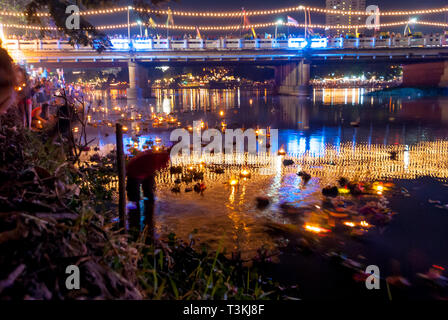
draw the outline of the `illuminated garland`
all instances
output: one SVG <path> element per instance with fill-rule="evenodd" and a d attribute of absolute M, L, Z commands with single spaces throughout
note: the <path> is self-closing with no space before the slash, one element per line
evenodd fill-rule
<path fill-rule="evenodd" d="M 301 11 L 309 11 L 317 13 L 328 14 L 356 15 L 365 16 L 370 16 L 371 14 L 364 11 L 351 11 L 302 6 L 289 7 L 277 9 L 267 10 L 233 11 L 225 12 L 206 12 L 178 11 L 174 10 L 170 13 L 175 16 L 198 17 L 210 17 L 219 18 L 249 16 L 257 16 L 277 14 L 287 13 Z M 129 10 L 133 10 L 139 12 L 144 12 L 154 14 L 165 15 L 169 15 L 169 10 L 148 9 L 128 7 L 116 7 L 118 8 L 95 10 L 80 11 L 79 15 L 84 16 L 99 15 L 120 13 Z M 403 11 L 388 11 L 380 12 L 380 16 L 420 15 L 418 14 L 435 14 L 448 12 L 448 7 L 443 8 L 427 9 Z M 27 16 L 22 12 L 0 11 L 0 16 L 5 16 L 22 17 Z M 37 13 L 36 16 L 41 17 L 50 17 L 49 13 Z"/>
<path fill-rule="evenodd" d="M 180 30 L 196 30 L 196 28 L 203 31 L 214 31 L 237 30 L 241 29 L 241 25 L 208 26 L 171 25 L 167 26 L 164 24 L 155 24 L 153 27 L 161 29 Z M 360 29 L 368 27 L 364 24 L 356 25 L 329 25 L 307 24 L 309 25 L 301 24 L 282 23 L 282 25 L 299 28 L 304 28 L 306 25 L 308 28 L 325 29 Z M 35 30 L 64 30 L 56 27 L 46 27 L 15 24 L 0 24 L 0 26 L 12 28 Z M 98 30 L 104 30 L 123 29 L 128 27 L 127 23 L 122 24 L 110 25 L 105 25 L 94 27 Z M 436 22 L 432 22 L 418 21 L 413 24 L 419 24 L 427 26 L 448 27 L 448 23 Z M 263 28 L 272 27 L 276 25 L 275 21 L 270 23 L 266 23 L 252 24 L 245 27 L 246 28 Z M 405 25 L 409 23 L 409 21 L 398 21 L 400 22 L 395 22 L 379 24 L 378 27 L 391 27 Z M 135 27 L 139 25 L 136 23 L 130 23 L 129 27 Z"/>

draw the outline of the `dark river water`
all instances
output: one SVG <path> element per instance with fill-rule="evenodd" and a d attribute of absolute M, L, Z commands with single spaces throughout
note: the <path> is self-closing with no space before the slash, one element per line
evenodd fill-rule
<path fill-rule="evenodd" d="M 239 251 L 246 257 L 255 255 L 257 249 L 263 246 L 273 250 L 286 246 L 298 239 L 306 238 L 322 255 L 330 251 L 340 251 L 367 264 L 377 264 L 386 276 L 392 269 L 393 261 L 398 261 L 403 274 L 412 280 L 417 272 L 425 272 L 433 264 L 448 266 L 448 109 L 448 97 L 415 98 L 411 97 L 373 97 L 366 95 L 364 88 L 315 90 L 309 98 L 273 96 L 266 91 L 188 89 L 182 90 L 156 90 L 153 99 L 134 102 L 116 99 L 117 92 L 110 93 L 96 92 L 96 98 L 103 101 L 103 110 L 99 106 L 91 120 L 97 127 L 89 127 L 89 134 L 98 138 L 97 143 L 105 150 L 113 149 L 115 142 L 114 130 L 106 122 L 121 119 L 129 129 L 125 137 L 125 145 L 142 147 L 150 140 L 161 138 L 160 144 L 170 145 L 169 136 L 172 129 L 163 123 L 155 128 L 149 120 L 153 112 L 163 117 L 171 112 L 182 128 L 191 125 L 194 120 L 203 121 L 206 126 L 219 128 L 224 121 L 228 128 L 279 128 L 279 145 L 285 148 L 287 155 L 275 155 L 266 159 L 235 159 L 221 165 L 226 170 L 221 174 L 213 173 L 208 163 L 179 161 L 185 167 L 194 166 L 195 170 L 204 171 L 204 193 L 183 192 L 190 184 L 182 183 L 179 194 L 171 192 L 177 177 L 163 171 L 158 179 L 156 204 L 154 215 L 156 233 L 162 237 L 171 232 L 186 240 L 193 231 L 197 240 L 216 248 L 221 244 L 228 251 Z M 371 199 L 396 213 L 388 224 L 358 228 L 360 219 L 351 215 L 342 219 L 331 217 L 322 208 L 324 198 L 321 191 L 323 187 L 335 185 L 340 177 L 371 183 L 393 183 L 370 199 L 344 197 L 341 201 L 354 205 L 355 211 Z M 300 276 L 294 271 L 299 267 L 308 268 L 317 280 L 324 273 L 330 277 L 326 269 L 314 268 L 322 263 L 312 258 L 304 260 L 289 252 L 276 259 L 281 262 L 279 272 L 300 283 L 307 274 Z M 269 198 L 270 205 L 262 209 L 256 208 L 256 196 Z M 297 174 L 301 170 L 312 176 L 306 185 Z M 352 222 L 358 226 L 354 229 L 337 231 L 340 225 L 348 226 Z M 244 179 L 238 176 L 243 168 L 251 172 L 250 178 Z M 309 286 L 310 298 L 318 297 L 322 294 Z M 283 159 L 293 159 L 294 165 L 284 166 Z M 238 180 L 238 184 L 231 186 L 230 180 Z M 362 235 L 353 235 L 356 228 Z M 326 231 L 321 234 L 316 227 Z M 320 288 L 332 287 L 331 283 Z"/>

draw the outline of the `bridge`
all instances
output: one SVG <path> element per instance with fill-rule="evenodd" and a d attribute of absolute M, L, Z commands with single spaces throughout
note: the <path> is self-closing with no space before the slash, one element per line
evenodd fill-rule
<path fill-rule="evenodd" d="M 306 95 L 309 88 L 310 65 L 335 61 L 342 63 L 389 61 L 404 65 L 404 84 L 415 86 L 434 86 L 441 87 L 448 86 L 448 37 L 441 35 L 427 35 L 420 37 L 394 37 L 385 39 L 370 37 L 348 39 L 340 37 L 336 38 L 327 38 L 319 37 L 306 40 L 305 38 L 274 39 L 233 39 L 221 38 L 212 40 L 202 39 L 185 39 L 181 40 L 165 39 L 112 39 L 112 46 L 101 54 L 89 47 L 72 46 L 65 40 L 6 40 L 4 45 L 13 56 L 36 66 L 73 68 L 100 67 L 129 67 L 129 97 L 146 96 L 147 73 L 143 66 L 149 64 L 202 64 L 255 63 L 275 66 L 277 89 L 280 94 Z"/>
<path fill-rule="evenodd" d="M 112 46 L 100 54 L 89 47 L 71 46 L 67 40 L 6 40 L 2 43 L 14 57 L 16 61 L 22 61 L 38 66 L 76 68 L 120 66 L 129 68 L 129 83 L 128 98 L 148 95 L 147 71 L 144 66 L 162 64 L 179 65 L 202 64 L 232 64 L 245 63 L 271 65 L 275 67 L 276 88 L 280 94 L 306 95 L 309 91 L 310 64 L 317 65 L 326 63 L 389 62 L 403 64 L 403 84 L 410 86 L 448 87 L 448 34 L 435 34 L 416 36 L 411 36 L 410 24 L 446 28 L 448 24 L 444 22 L 422 21 L 409 17 L 416 14 L 420 15 L 443 14 L 448 12 L 448 7 L 407 11 L 375 11 L 375 22 L 373 26 L 375 30 L 405 25 L 405 36 L 357 37 L 358 28 L 369 28 L 368 24 L 352 25 L 317 25 L 311 23 L 311 13 L 317 14 L 336 15 L 364 18 L 371 16 L 372 12 L 356 11 L 345 11 L 344 6 L 328 9 L 303 6 L 265 10 L 218 12 L 196 12 L 147 9 L 128 6 L 99 10 L 83 11 L 79 13 L 81 17 L 104 15 L 119 15 L 123 18 L 127 13 L 127 23 L 113 25 L 95 26 L 99 30 L 128 29 L 127 37 L 111 38 Z M 143 37 L 142 26 L 158 29 L 175 32 L 197 32 L 196 39 L 153 38 Z M 237 25 L 220 24 L 216 25 L 174 25 L 173 16 L 183 19 L 190 17 L 195 19 L 210 18 L 226 21 L 225 19 L 238 19 L 242 22 Z M 305 20 L 304 25 L 288 15 L 287 24 L 280 19 L 274 22 L 250 23 L 249 19 L 282 14 L 296 14 L 303 13 Z M 148 23 L 130 22 L 130 12 L 143 12 L 167 17 L 166 24 L 156 23 L 150 19 Z M 231 38 L 224 36 L 204 39 L 200 32 L 215 32 L 226 33 L 240 30 L 241 33 L 251 31 L 250 38 Z M 325 37 L 313 34 L 313 29 L 356 31 L 354 37 Z M 277 37 L 277 29 L 280 25 L 295 28 L 303 28 L 303 37 Z M 59 29 L 49 26 L 28 26 L 17 24 L 0 24 L 5 27 L 53 32 Z M 275 37 L 259 37 L 254 29 L 264 29 L 275 27 Z M 379 16 L 383 18 L 402 16 L 407 16 L 406 20 L 379 24 Z M 131 27 L 140 27 L 140 37 L 131 38 Z M 0 15 L 22 18 L 23 14 L 1 11 Z M 49 17 L 48 13 L 42 12 L 36 16 Z"/>

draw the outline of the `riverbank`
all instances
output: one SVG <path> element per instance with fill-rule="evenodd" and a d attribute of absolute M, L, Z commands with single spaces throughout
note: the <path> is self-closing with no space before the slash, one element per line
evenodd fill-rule
<path fill-rule="evenodd" d="M 366 96 L 387 97 L 391 96 L 402 97 L 409 97 L 413 98 L 428 97 L 444 96 L 448 96 L 448 88 L 422 88 L 414 87 L 416 88 L 408 87 L 396 87 L 392 88 L 386 88 L 365 93 Z"/>
<path fill-rule="evenodd" d="M 263 252 L 249 261 L 243 261 L 238 255 L 228 258 L 223 248 L 212 250 L 193 247 L 194 237 L 187 244 L 172 234 L 163 240 L 155 239 L 147 227 L 141 233 L 133 234 L 119 228 L 117 224 L 117 209 L 110 185 L 116 174 L 114 153 L 105 157 L 93 156 L 85 161 L 72 159 L 71 154 L 59 140 L 51 137 L 47 131 L 32 132 L 20 126 L 13 112 L 0 118 L 0 148 L 3 160 L 0 166 L 0 252 L 0 265 L 0 300 L 37 299 L 41 300 L 80 299 L 190 299 L 286 299 L 290 296 L 299 297 L 295 286 L 291 286 L 290 290 L 281 289 L 266 271 L 266 264 L 269 264 L 267 253 Z M 78 269 L 78 279 L 68 276 Z"/>

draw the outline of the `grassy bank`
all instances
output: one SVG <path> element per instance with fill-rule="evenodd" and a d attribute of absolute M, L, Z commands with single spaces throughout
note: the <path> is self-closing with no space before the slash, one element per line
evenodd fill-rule
<path fill-rule="evenodd" d="M 249 261 L 244 261 L 236 254 L 230 256 L 219 249 L 215 251 L 193 247 L 194 241 L 184 243 L 173 235 L 163 241 L 153 240 L 144 229 L 137 240 L 130 238 L 125 231 L 117 229 L 115 192 L 111 187 L 115 173 L 114 156 L 102 157 L 94 155 L 87 161 L 73 160 L 66 144 L 60 137 L 53 137 L 46 132 L 32 132 L 20 126 L 15 114 L 9 113 L 0 120 L 0 244 L 0 299 L 232 299 L 285 299 L 298 296 L 297 288 L 282 289 L 266 272 L 270 263 L 267 252 L 260 250 L 257 257 Z M 81 290 L 66 290 L 66 269 L 70 264 L 79 266 Z"/>

